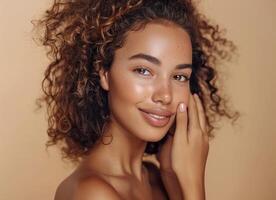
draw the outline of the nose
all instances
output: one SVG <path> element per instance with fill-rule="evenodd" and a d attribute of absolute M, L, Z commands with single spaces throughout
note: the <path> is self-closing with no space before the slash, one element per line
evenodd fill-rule
<path fill-rule="evenodd" d="M 169 82 L 163 79 L 157 82 L 156 82 L 153 95 L 152 94 L 152 98 L 153 102 L 159 102 L 166 105 L 171 103 L 172 99 L 172 91 L 171 86 Z"/>

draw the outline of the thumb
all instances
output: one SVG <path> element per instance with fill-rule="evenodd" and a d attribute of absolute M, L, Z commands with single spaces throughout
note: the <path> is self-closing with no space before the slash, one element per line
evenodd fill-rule
<path fill-rule="evenodd" d="M 188 118 L 187 111 L 187 107 L 184 102 L 180 103 L 179 104 L 177 109 L 176 122 L 175 137 L 177 138 L 176 141 L 188 141 L 187 128 Z"/>

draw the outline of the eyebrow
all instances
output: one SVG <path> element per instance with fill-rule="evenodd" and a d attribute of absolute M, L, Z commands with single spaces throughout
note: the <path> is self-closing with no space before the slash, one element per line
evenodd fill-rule
<path fill-rule="evenodd" d="M 130 57 L 129 56 L 129 60 L 136 59 L 144 59 L 154 64 L 159 66 L 161 65 L 161 61 L 155 57 L 147 54 L 141 53 L 139 53 L 134 55 Z M 187 64 L 180 64 L 176 65 L 176 69 L 180 69 L 191 68 L 192 70 L 192 64 L 185 63 Z"/>

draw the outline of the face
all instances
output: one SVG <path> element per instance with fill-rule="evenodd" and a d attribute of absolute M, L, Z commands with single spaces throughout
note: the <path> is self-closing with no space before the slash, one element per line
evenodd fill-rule
<path fill-rule="evenodd" d="M 104 73 L 100 73 L 102 87 L 108 91 L 109 107 L 110 107 L 112 124 L 125 132 L 145 141 L 154 142 L 161 140 L 165 135 L 174 122 L 178 103 L 183 102 L 188 105 L 190 89 L 189 84 L 189 79 L 192 71 L 191 67 L 192 61 L 192 48 L 190 38 L 187 32 L 181 28 L 175 25 L 168 25 L 148 23 L 143 30 L 129 32 L 123 47 L 115 51 L 115 56 L 110 71 Z"/>

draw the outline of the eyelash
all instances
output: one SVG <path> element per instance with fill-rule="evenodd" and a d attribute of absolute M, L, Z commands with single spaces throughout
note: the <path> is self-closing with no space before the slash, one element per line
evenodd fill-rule
<path fill-rule="evenodd" d="M 140 67 L 135 69 L 132 71 L 136 72 L 141 75 L 145 75 L 143 73 L 139 73 L 142 71 L 140 70 L 145 70 L 150 72 L 151 71 L 143 67 Z M 190 78 L 184 75 L 175 75 L 177 76 L 181 76 L 185 78 L 187 80 L 185 81 L 179 81 L 182 82 L 186 82 L 190 80 Z"/>

